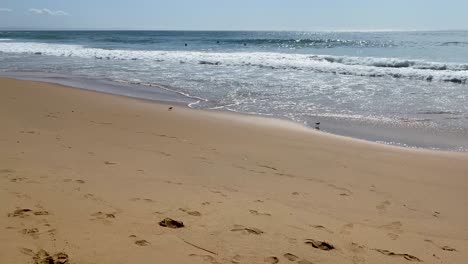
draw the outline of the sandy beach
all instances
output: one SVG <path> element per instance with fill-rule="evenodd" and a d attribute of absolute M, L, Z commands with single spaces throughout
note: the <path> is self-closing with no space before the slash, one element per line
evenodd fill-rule
<path fill-rule="evenodd" d="M 77 89 L 51 84 L 1 78 L 0 86 L 0 263 L 42 263 L 46 259 L 53 259 L 54 263 L 90 264 L 95 263 L 349 263 L 466 263 L 468 256 L 468 154 L 450 153 L 392 147 L 320 133 L 289 122 L 225 113 L 194 110 L 182 106 L 161 104 Z"/>

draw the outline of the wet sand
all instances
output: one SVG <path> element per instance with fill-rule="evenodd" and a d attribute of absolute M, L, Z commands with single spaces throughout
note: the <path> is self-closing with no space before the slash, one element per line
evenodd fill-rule
<path fill-rule="evenodd" d="M 193 110 L 177 105 L 171 106 L 37 82 L 0 79 L 0 238 L 0 263 L 34 263 L 49 259 L 57 263 L 265 263 L 464 263 L 468 257 L 468 192 L 468 155 L 392 147 L 319 133 L 289 122 L 230 114 Z"/>

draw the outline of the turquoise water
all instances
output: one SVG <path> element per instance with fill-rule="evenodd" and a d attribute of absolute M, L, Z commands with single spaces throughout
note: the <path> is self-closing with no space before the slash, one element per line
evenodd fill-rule
<path fill-rule="evenodd" d="M 0 35 L 0 72 L 59 74 L 63 77 L 102 80 L 128 85 L 125 95 L 154 99 L 151 91 L 158 89 L 186 96 L 191 107 L 232 111 L 290 119 L 310 126 L 319 121 L 323 130 L 387 143 L 456 150 L 468 150 L 468 31 L 436 32 L 205 32 L 163 31 L 21 31 L 9 32 L 3 31 Z"/>

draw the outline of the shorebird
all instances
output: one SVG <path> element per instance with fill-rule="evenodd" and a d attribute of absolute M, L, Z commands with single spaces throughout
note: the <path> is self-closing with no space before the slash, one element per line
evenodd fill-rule
<path fill-rule="evenodd" d="M 320 130 L 320 122 L 316 122 L 315 125 L 315 129 Z"/>

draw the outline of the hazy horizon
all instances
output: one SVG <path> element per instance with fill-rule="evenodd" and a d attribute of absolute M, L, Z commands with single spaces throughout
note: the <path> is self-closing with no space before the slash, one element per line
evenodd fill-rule
<path fill-rule="evenodd" d="M 0 30 L 5 31 L 177 31 L 184 32 L 182 31 L 193 32 L 335 32 L 339 33 L 354 32 L 363 32 L 361 33 L 370 32 L 370 33 L 374 32 L 378 33 L 379 32 L 461 32 L 468 31 L 468 29 L 398 29 L 336 29 L 298 30 L 285 30 L 263 29 L 169 29 L 150 29 L 128 28 L 48 28 L 16 27 L 0 27 Z"/>
<path fill-rule="evenodd" d="M 468 2 L 461 0 L 449 0 L 444 2 L 433 0 L 416 0 L 412 1 L 396 0 L 391 2 L 385 1 L 359 0 L 354 1 L 332 0 L 328 2 L 300 0 L 293 1 L 277 0 L 240 1 L 220 3 L 214 0 L 202 0 L 198 1 L 182 0 L 165 1 L 161 0 L 138 0 L 131 3 L 123 0 L 103 0 L 98 2 L 90 0 L 75 2 L 52 0 L 25 0 L 20 2 L 13 0 L 1 0 L 0 5 L 0 28 L 6 30 L 176 30 L 199 31 L 429 31 L 468 30 L 468 25 L 465 12 L 468 8 Z"/>

